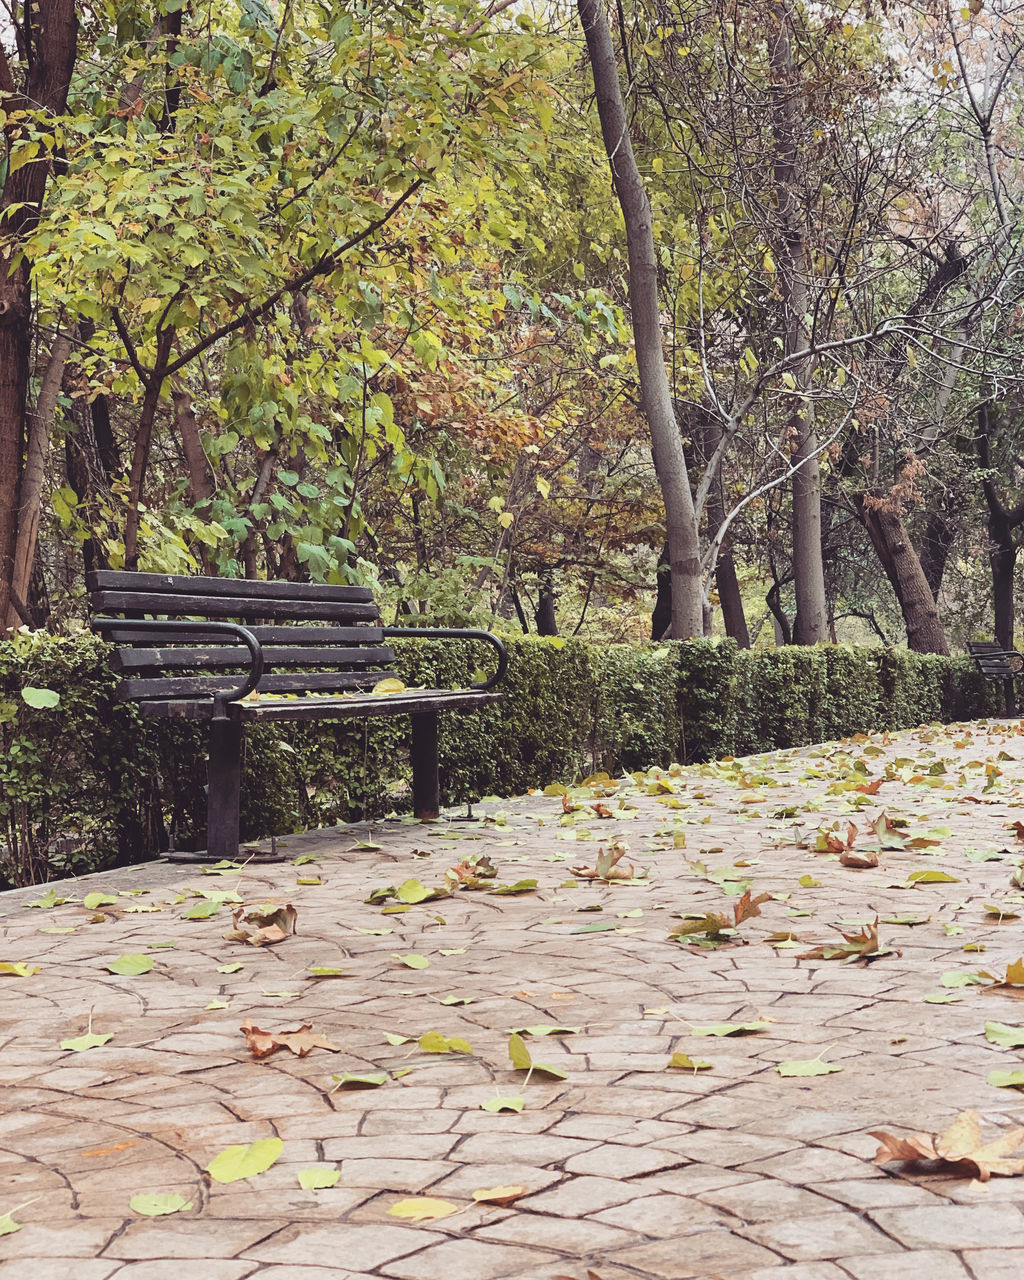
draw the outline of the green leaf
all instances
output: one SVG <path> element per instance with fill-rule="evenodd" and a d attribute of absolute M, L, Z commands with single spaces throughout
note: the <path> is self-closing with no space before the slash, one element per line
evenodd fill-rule
<path fill-rule="evenodd" d="M 11 1214 L 0 1216 L 0 1236 L 11 1234 L 22 1229 L 22 1224 L 16 1222 L 13 1218 Z"/>
<path fill-rule="evenodd" d="M 415 953 L 411 953 L 403 955 L 394 953 L 393 958 L 409 968 L 420 970 L 429 967 L 429 960 L 425 957 Z"/>
<path fill-rule="evenodd" d="M 130 1197 L 130 1208 L 135 1212 L 145 1216 L 161 1216 L 189 1210 L 193 1207 L 193 1201 L 187 1201 L 177 1193 L 161 1195 L 139 1193 Z"/>
<path fill-rule="evenodd" d="M 298 1176 L 299 1185 L 305 1190 L 314 1191 L 334 1187 L 340 1179 L 340 1169 L 326 1169 L 313 1167 L 299 1171 Z"/>
<path fill-rule="evenodd" d="M 194 904 L 181 914 L 181 918 L 189 920 L 202 920 L 210 918 L 218 914 L 223 904 L 215 899 L 204 899 Z"/>
<path fill-rule="evenodd" d="M 494 1113 L 505 1111 L 522 1112 L 526 1099 L 522 1096 L 513 1096 L 509 1097 L 496 1097 L 485 1101 L 480 1104 L 482 1109 Z"/>
<path fill-rule="evenodd" d="M 570 931 L 572 935 L 590 934 L 617 930 L 620 927 L 613 921 L 607 921 L 581 926 Z"/>
<path fill-rule="evenodd" d="M 115 974 L 126 976 L 138 976 L 150 972 L 153 968 L 153 961 L 150 956 L 141 954 L 126 954 L 103 966 L 108 970 Z"/>
<path fill-rule="evenodd" d="M 217 966 L 217 972 L 225 974 L 233 974 L 243 969 L 243 965 L 239 962 L 235 962 L 224 965 Z"/>
<path fill-rule="evenodd" d="M 113 1038 L 113 1033 L 101 1034 L 91 1032 L 78 1038 L 60 1041 L 60 1049 L 76 1052 L 82 1052 L 104 1045 Z"/>
<path fill-rule="evenodd" d="M 346 970 L 336 967 L 321 965 L 312 965 L 307 968 L 306 972 L 312 977 L 319 978 L 341 978 L 351 976 Z"/>
<path fill-rule="evenodd" d="M 946 971 L 941 975 L 940 982 L 943 987 L 949 989 L 961 988 L 974 985 L 981 985 L 987 980 L 991 980 L 989 974 L 975 973 L 967 973 L 959 971 Z"/>
<path fill-rule="evenodd" d="M 953 991 L 934 993 L 926 995 L 922 998 L 924 1002 L 935 1004 L 946 1004 L 959 1003 L 963 1001 L 963 997 L 956 995 Z"/>
<path fill-rule="evenodd" d="M 347 1073 L 336 1074 L 331 1077 L 336 1083 L 335 1088 L 363 1088 L 378 1087 L 384 1085 L 388 1079 L 388 1073 L 381 1072 L 361 1074 Z"/>
<path fill-rule="evenodd" d="M 691 1026 L 691 1034 L 698 1036 L 715 1036 L 719 1037 L 752 1034 L 767 1030 L 771 1024 L 768 1019 L 760 1019 L 756 1021 L 741 1024 L 727 1023 L 704 1026 Z"/>
<path fill-rule="evenodd" d="M 987 1084 L 1002 1088 L 1019 1088 L 1024 1089 L 1024 1069 L 1014 1069 L 1012 1070 L 994 1070 L 987 1076 Z"/>
<path fill-rule="evenodd" d="M 86 909 L 91 911 L 107 905 L 113 905 L 117 903 L 117 897 L 97 892 L 87 894 L 83 901 L 83 905 Z"/>
<path fill-rule="evenodd" d="M 524 894 L 536 891 L 538 884 L 537 879 L 523 879 L 509 885 L 504 885 L 496 887 L 487 892 L 495 896 Z"/>
<path fill-rule="evenodd" d="M 529 1035 L 535 1037 L 541 1037 L 555 1035 L 579 1034 L 581 1027 L 562 1026 L 541 1024 L 507 1029 L 507 1034 L 516 1034 L 520 1036 Z"/>
<path fill-rule="evenodd" d="M 519 1070 L 529 1070 L 532 1065 L 532 1058 L 521 1036 L 517 1033 L 513 1033 L 509 1038 L 508 1051 L 513 1068 Z"/>
<path fill-rule="evenodd" d="M 417 879 L 408 879 L 397 888 L 395 895 L 400 902 L 415 904 L 433 899 L 440 896 L 448 896 L 426 887 Z"/>
<path fill-rule="evenodd" d="M 68 898 L 59 897 L 54 889 L 50 888 L 40 897 L 24 905 L 30 908 L 51 909 L 68 902 Z"/>
<path fill-rule="evenodd" d="M 824 1075 L 842 1071 L 843 1067 L 837 1064 L 824 1062 L 819 1058 L 807 1060 L 791 1060 L 780 1063 L 775 1068 L 778 1074 L 783 1077 L 808 1077 Z"/>
<path fill-rule="evenodd" d="M 253 1177 L 269 1169 L 278 1159 L 283 1149 L 283 1141 L 278 1138 L 267 1138 L 250 1143 L 231 1146 L 220 1153 L 206 1166 L 206 1170 L 214 1180 L 220 1183 L 229 1183 Z"/>
<path fill-rule="evenodd" d="M 685 1053 L 681 1052 L 674 1052 L 671 1056 L 668 1064 L 669 1068 L 690 1070 L 695 1072 L 712 1069 L 712 1063 L 705 1060 L 695 1060 Z"/>
<path fill-rule="evenodd" d="M 909 873 L 907 884 L 944 883 L 955 883 L 959 882 L 958 878 L 942 871 L 934 870 L 920 870 Z"/>
<path fill-rule="evenodd" d="M 1024 1027 L 1015 1027 L 999 1022 L 985 1022 L 985 1038 L 992 1043 L 1005 1047 L 1014 1048 L 1024 1046 Z"/>
<path fill-rule="evenodd" d="M 60 701 L 60 694 L 54 690 L 25 686 L 21 691 L 21 695 L 25 703 L 34 709 L 49 709 L 57 706 Z"/>

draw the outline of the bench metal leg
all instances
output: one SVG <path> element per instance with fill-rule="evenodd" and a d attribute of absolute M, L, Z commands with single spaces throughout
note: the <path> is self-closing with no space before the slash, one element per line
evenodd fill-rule
<path fill-rule="evenodd" d="M 413 813 L 415 817 L 422 819 L 436 819 L 439 812 L 438 734 L 437 712 L 431 712 L 412 714 Z"/>
<path fill-rule="evenodd" d="M 1016 705 L 1014 680 L 1010 678 L 1003 681 L 1006 717 L 1015 718 L 1017 714 Z"/>
<path fill-rule="evenodd" d="M 242 740 L 242 724 L 234 719 L 211 720 L 209 744 L 207 854 L 212 859 L 237 859 L 239 851 L 239 808 Z"/>

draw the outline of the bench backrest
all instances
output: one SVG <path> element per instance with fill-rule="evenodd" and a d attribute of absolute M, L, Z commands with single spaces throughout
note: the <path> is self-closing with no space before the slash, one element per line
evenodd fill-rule
<path fill-rule="evenodd" d="M 211 695 L 238 684 L 238 672 L 249 667 L 248 649 L 228 636 L 183 636 L 173 630 L 132 629 L 132 618 L 191 619 L 237 622 L 249 629 L 263 645 L 265 668 L 259 691 L 281 693 L 334 693 L 369 688 L 394 672 L 389 669 L 395 654 L 385 643 L 379 613 L 369 588 L 96 570 L 86 576 L 93 614 L 121 618 L 124 624 L 103 631 L 116 646 L 111 663 L 124 675 L 117 692 L 124 699 L 177 699 Z"/>
<path fill-rule="evenodd" d="M 990 678 L 999 679 L 1009 679 L 1021 674 L 1021 655 L 1013 651 L 1005 651 L 997 641 L 968 641 L 967 646 L 968 650 L 982 674 Z"/>

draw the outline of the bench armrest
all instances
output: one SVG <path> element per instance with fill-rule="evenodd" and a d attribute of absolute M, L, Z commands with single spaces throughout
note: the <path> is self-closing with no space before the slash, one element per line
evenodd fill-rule
<path fill-rule="evenodd" d="M 113 630 L 146 632 L 151 631 L 179 633 L 183 636 L 207 635 L 233 638 L 245 644 L 249 651 L 251 659 L 250 670 L 242 683 L 233 688 L 215 693 L 213 720 L 226 719 L 226 704 L 243 698 L 256 689 L 264 671 L 264 658 L 261 643 L 250 630 L 240 625 L 228 622 L 208 621 L 112 618 L 99 616 L 91 620 L 92 628 L 101 633 Z"/>
<path fill-rule="evenodd" d="M 507 650 L 501 640 L 494 634 L 486 631 L 473 629 L 402 627 L 384 627 L 383 632 L 386 637 L 406 637 L 436 639 L 459 639 L 478 640 L 488 643 L 498 652 L 498 666 L 496 672 L 484 682 L 472 682 L 470 686 L 473 690 L 484 691 L 490 689 L 499 683 L 506 673 L 508 664 Z"/>

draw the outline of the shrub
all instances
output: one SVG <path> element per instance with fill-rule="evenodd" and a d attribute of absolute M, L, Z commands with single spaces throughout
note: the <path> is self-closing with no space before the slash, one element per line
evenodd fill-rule
<path fill-rule="evenodd" d="M 1001 714 L 1003 690 L 982 678 L 969 660 L 841 645 L 742 652 L 731 642 L 690 641 L 600 648 L 580 641 L 526 637 L 511 641 L 504 701 L 442 716 L 439 739 L 442 792 L 446 803 L 470 803 L 485 795 L 512 795 L 600 768 L 613 772 L 826 741 L 864 731 Z M 205 828 L 205 726 L 141 718 L 136 707 L 117 702 L 106 643 L 90 635 L 59 638 L 18 633 L 0 645 L 0 886 L 23 884 L 144 860 L 174 840 L 179 849 L 200 846 Z M 258 725 L 247 728 L 242 791 L 242 833 L 245 840 L 383 814 L 406 803 L 410 719 L 401 716 L 335 723 Z M 412 639 L 397 643 L 397 670 L 409 686 L 464 687 L 489 667 L 488 650 L 462 642 Z"/>

